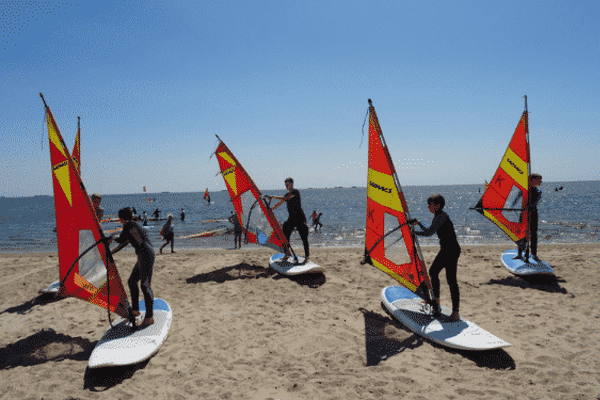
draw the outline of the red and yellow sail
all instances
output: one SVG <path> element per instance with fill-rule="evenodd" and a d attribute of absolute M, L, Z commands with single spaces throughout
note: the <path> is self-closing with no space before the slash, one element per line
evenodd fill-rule
<path fill-rule="evenodd" d="M 209 192 L 207 187 L 203 199 L 208 201 L 210 198 Z"/>
<path fill-rule="evenodd" d="M 493 178 L 487 185 L 484 193 L 474 209 L 492 221 L 515 242 L 523 239 L 527 236 L 528 226 L 528 177 L 530 173 L 530 155 L 528 135 L 528 113 L 525 109 Z"/>
<path fill-rule="evenodd" d="M 260 192 L 246 171 L 219 137 L 219 144 L 215 153 L 229 194 L 247 241 L 253 243 L 264 245 L 283 252 L 289 244 L 279 224 L 272 211 L 264 201 Z"/>
<path fill-rule="evenodd" d="M 44 101 L 48 131 L 54 195 L 57 239 L 59 258 L 59 269 L 62 295 L 78 298 L 108 309 L 124 317 L 128 316 L 129 306 L 128 299 L 110 252 L 108 244 L 104 243 L 92 246 L 100 241 L 103 235 L 89 198 L 76 167 L 49 108 Z M 89 247 L 93 248 L 76 262 L 79 256 Z"/>
<path fill-rule="evenodd" d="M 365 261 L 385 272 L 394 278 L 400 283 L 426 300 L 431 301 L 431 285 L 425 264 L 411 227 L 407 222 L 410 218 L 407 205 L 392 161 L 381 130 L 374 108 L 369 99 L 369 140 L 367 194 L 367 209 L 365 247 Z"/>

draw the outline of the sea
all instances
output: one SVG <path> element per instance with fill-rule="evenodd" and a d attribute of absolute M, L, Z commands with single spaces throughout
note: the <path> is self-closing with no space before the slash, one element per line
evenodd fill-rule
<path fill-rule="evenodd" d="M 160 209 L 160 218 L 166 218 L 168 214 L 174 215 L 175 231 L 175 250 L 182 249 L 233 249 L 233 235 L 207 238 L 181 239 L 177 237 L 233 226 L 226 220 L 234 209 L 226 190 L 210 193 L 211 201 L 209 205 L 203 198 L 204 192 L 118 194 L 103 194 L 102 205 L 105 211 L 105 217 L 115 216 L 122 207 L 135 207 L 139 215 L 145 210 L 149 217 L 156 209 Z M 580 181 L 576 182 L 544 182 L 541 187 L 543 192 L 542 200 L 538 206 L 540 221 L 538 233 L 540 244 L 573 243 L 600 243 L 600 181 Z M 323 226 L 319 231 L 310 230 L 309 241 L 311 248 L 364 247 L 366 211 L 366 187 L 337 187 L 333 188 L 299 188 L 303 209 L 310 223 L 310 216 L 314 210 L 322 214 L 321 221 Z M 449 185 L 445 186 L 407 186 L 403 188 L 411 216 L 428 225 L 434 216 L 427 209 L 427 198 L 433 194 L 442 194 L 446 201 L 445 209 L 453 222 L 461 245 L 505 244 L 507 248 L 514 247 L 513 242 L 495 225 L 477 212 L 468 209 L 475 206 L 484 190 L 483 185 Z M 53 196 L 34 196 L 30 197 L 0 197 L 0 252 L 57 252 Z M 150 221 L 147 232 L 155 248 L 164 243 L 158 233 L 165 221 Z M 294 232 L 291 238 L 292 247 L 303 255 L 302 246 L 298 233 Z M 438 246 L 437 236 L 427 238 L 419 237 L 420 246 Z M 274 211 L 281 224 L 287 219 L 287 208 L 283 205 Z M 120 228 L 120 223 L 106 222 L 102 224 L 104 231 Z M 286 190 L 262 192 L 269 195 L 284 195 Z M 180 220 L 181 209 L 185 209 L 185 221 Z M 256 245 L 245 245 L 250 249 Z"/>

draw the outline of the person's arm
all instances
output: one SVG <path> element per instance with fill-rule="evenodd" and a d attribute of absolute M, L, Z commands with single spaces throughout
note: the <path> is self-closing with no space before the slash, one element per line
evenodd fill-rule
<path fill-rule="evenodd" d="M 431 236 L 436 233 L 441 226 L 448 218 L 447 214 L 444 213 L 437 215 L 433 218 L 431 226 L 429 228 L 420 222 L 417 222 L 422 231 L 415 231 L 415 234 L 419 236 L 424 236 L 426 237 Z"/>
<path fill-rule="evenodd" d="M 280 199 L 280 201 L 274 206 L 270 208 L 275 209 L 278 207 L 283 203 L 288 200 L 294 197 L 294 195 L 289 193 L 284 196 L 268 196 L 271 198 Z"/>

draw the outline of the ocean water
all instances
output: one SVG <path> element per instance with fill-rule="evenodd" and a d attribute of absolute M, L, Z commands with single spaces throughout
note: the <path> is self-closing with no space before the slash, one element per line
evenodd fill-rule
<path fill-rule="evenodd" d="M 600 181 L 558 182 L 546 182 L 542 183 L 543 197 L 539 206 L 540 224 L 538 233 L 540 244 L 565 243 L 600 243 Z M 115 215 L 121 207 L 135 207 L 140 214 L 145 210 L 149 216 L 157 207 L 161 212 L 161 217 L 166 217 L 170 212 L 174 217 L 176 237 L 197 233 L 225 226 L 232 226 L 226 219 L 234 211 L 228 195 L 225 190 L 211 193 L 212 205 L 202 199 L 204 192 L 172 193 L 146 193 L 123 195 L 103 195 L 102 205 L 106 216 Z M 308 219 L 314 209 L 322 213 L 323 230 L 309 233 L 310 248 L 337 247 L 364 247 L 364 233 L 366 214 L 366 187 L 350 188 L 300 189 L 303 208 Z M 441 193 L 446 199 L 446 210 L 454 224 L 461 245 L 492 244 L 506 244 L 507 248 L 513 246 L 513 242 L 496 226 L 478 213 L 468 209 L 477 203 L 484 185 L 450 185 L 446 186 L 407 186 L 403 188 L 411 215 L 428 225 L 433 216 L 427 209 L 426 199 L 432 194 Z M 35 196 L 23 198 L 10 198 L 0 197 L 0 252 L 24 252 L 57 251 L 54 215 L 53 196 Z M 233 235 L 220 237 L 176 240 L 176 249 L 187 248 L 218 248 L 229 249 L 233 247 Z M 149 234 L 155 248 L 163 243 L 158 233 L 164 221 L 149 222 Z M 292 246 L 302 255 L 302 245 L 298 233 L 294 232 L 291 239 Z M 287 208 L 283 205 L 274 211 L 281 224 L 287 219 Z M 437 246 L 437 236 L 427 238 L 419 238 L 421 246 Z M 103 223 L 103 229 L 108 230 L 120 227 L 120 223 Z M 265 191 L 264 194 L 283 195 L 285 190 Z M 179 221 L 181 208 L 185 209 L 186 217 L 185 222 Z M 565 189 L 560 191 L 554 189 L 561 186 Z M 157 199 L 153 202 L 148 202 L 148 198 Z M 221 220 L 216 222 L 204 222 L 210 220 Z"/>

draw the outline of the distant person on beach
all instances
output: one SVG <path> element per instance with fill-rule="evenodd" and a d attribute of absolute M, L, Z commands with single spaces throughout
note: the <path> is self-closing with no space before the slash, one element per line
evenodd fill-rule
<path fill-rule="evenodd" d="M 182 222 L 186 221 L 185 220 L 185 210 L 182 208 L 181 207 L 181 212 L 180 217 Z"/>
<path fill-rule="evenodd" d="M 143 211 L 142 222 L 143 220 L 143 226 L 147 226 L 147 224 L 148 220 L 146 211 Z"/>
<path fill-rule="evenodd" d="M 171 253 L 175 253 L 174 248 L 174 228 L 172 224 L 173 218 L 173 214 L 168 214 L 167 221 L 162 228 L 159 234 L 164 238 L 165 242 L 159 249 L 159 253 L 162 254 L 162 249 L 170 243 L 171 247 Z"/>
<path fill-rule="evenodd" d="M 160 211 L 158 208 L 153 212 L 152 216 L 156 218 L 158 220 L 160 217 Z"/>
<path fill-rule="evenodd" d="M 151 288 L 151 281 L 155 256 L 153 247 L 144 229 L 139 226 L 136 222 L 132 221 L 132 213 L 130 208 L 124 208 L 118 211 L 119 219 L 123 226 L 120 236 L 114 239 L 119 245 L 110 252 L 114 254 L 131 243 L 137 256 L 137 261 L 128 280 L 128 285 L 131 293 L 133 314 L 136 316 L 140 315 L 139 308 L 139 295 L 138 282 L 141 282 L 141 289 L 144 296 L 146 312 L 144 320 L 140 327 L 145 327 L 154 323 L 153 314 L 153 305 L 154 297 Z"/>
<path fill-rule="evenodd" d="M 240 248 L 241 250 L 242 236 L 243 231 L 237 215 L 232 211 L 230 216 L 228 220 L 234 225 L 234 249 Z M 239 242 L 239 246 L 238 248 L 238 244 Z"/>
<path fill-rule="evenodd" d="M 461 249 L 458 243 L 455 231 L 454 226 L 447 213 L 443 211 L 445 200 L 441 195 L 437 194 L 429 197 L 427 201 L 429 211 L 435 215 L 429 228 L 416 220 L 411 221 L 414 226 L 418 224 L 422 231 L 415 231 L 415 234 L 421 236 L 431 236 L 436 232 L 438 236 L 440 245 L 440 250 L 434 260 L 430 268 L 429 273 L 431 280 L 434 297 L 434 316 L 440 316 L 440 286 L 439 275 L 442 269 L 446 269 L 446 277 L 450 290 L 452 305 L 452 313 L 449 320 L 456 322 L 460 320 L 459 309 L 460 296 L 457 280 L 457 270 L 458 260 L 461 253 Z"/>
<path fill-rule="evenodd" d="M 528 223 L 529 229 L 528 236 L 522 239 L 517 242 L 518 250 L 518 254 L 513 258 L 524 260 L 523 253 L 525 253 L 525 259 L 529 259 L 529 252 L 531 252 L 531 256 L 536 262 L 540 262 L 537 255 L 538 235 L 539 217 L 537 208 L 542 196 L 542 192 L 539 188 L 542 182 L 542 175 L 535 173 L 529 175 L 528 180 L 529 187 L 528 192 Z M 522 197 L 522 192 L 513 203 L 513 206 L 517 204 Z M 529 248 L 526 246 L 529 240 Z"/>
<path fill-rule="evenodd" d="M 292 178 L 288 177 L 284 182 L 288 192 L 285 196 L 268 196 L 268 197 L 281 200 L 271 209 L 275 209 L 280 206 L 283 202 L 287 202 L 287 207 L 289 215 L 288 220 L 282 225 L 283 232 L 289 242 L 291 234 L 296 227 L 303 243 L 305 255 L 305 262 L 309 261 L 308 227 L 306 223 L 307 221 L 301 205 L 301 199 L 299 191 L 293 187 L 294 182 Z M 289 247 L 285 249 L 286 259 L 291 256 Z"/>
<path fill-rule="evenodd" d="M 320 223 L 320 219 L 322 215 L 322 213 L 316 213 L 316 210 L 314 210 L 312 216 L 311 216 L 313 221 L 312 226 L 313 226 L 315 231 L 316 231 L 322 227 L 322 223 Z"/>
<path fill-rule="evenodd" d="M 104 214 L 104 210 L 100 205 L 102 201 L 102 196 L 98 194 L 94 193 L 91 197 L 92 202 L 95 213 L 99 222 L 102 220 Z"/>

